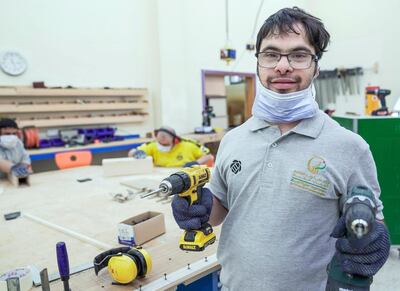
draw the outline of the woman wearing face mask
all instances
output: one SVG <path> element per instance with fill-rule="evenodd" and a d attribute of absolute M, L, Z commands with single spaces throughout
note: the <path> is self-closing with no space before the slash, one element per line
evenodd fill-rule
<path fill-rule="evenodd" d="M 13 120 L 4 118 L 0 120 L 0 176 L 4 177 L 7 174 L 12 174 L 18 177 L 25 177 L 29 175 L 31 171 L 30 168 L 31 162 L 29 156 L 24 147 L 21 141 L 18 136 L 19 130 L 17 124 Z"/>
<path fill-rule="evenodd" d="M 208 149 L 191 140 L 183 139 L 177 136 L 174 129 L 166 126 L 164 126 L 154 131 L 156 140 L 142 145 L 137 148 L 130 151 L 128 155 L 137 158 L 143 158 L 147 156 L 151 156 L 155 166 L 166 167 L 187 167 L 200 164 L 205 164 L 213 158 Z"/>

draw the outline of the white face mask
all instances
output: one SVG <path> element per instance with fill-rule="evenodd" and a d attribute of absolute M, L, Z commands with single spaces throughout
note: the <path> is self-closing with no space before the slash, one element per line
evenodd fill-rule
<path fill-rule="evenodd" d="M 287 123 L 313 117 L 318 111 L 319 107 L 315 100 L 315 89 L 312 82 L 309 87 L 303 90 L 291 93 L 287 93 L 283 94 L 275 92 L 264 87 L 258 79 L 257 82 L 257 92 L 251 113 L 257 118 L 271 122 L 278 123 Z"/>
<path fill-rule="evenodd" d="M 172 145 L 170 145 L 166 146 L 161 144 L 157 142 L 157 147 L 160 152 L 168 152 L 172 149 Z"/>
<path fill-rule="evenodd" d="M 1 135 L 0 138 L 0 146 L 10 149 L 14 148 L 17 144 L 19 140 L 17 136 L 15 135 Z"/>

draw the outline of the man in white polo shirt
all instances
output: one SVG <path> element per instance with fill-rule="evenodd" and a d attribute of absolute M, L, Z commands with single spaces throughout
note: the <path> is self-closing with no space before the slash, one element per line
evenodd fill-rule
<path fill-rule="evenodd" d="M 368 187 L 374 193 L 378 207 L 377 219 L 383 220 L 382 206 L 375 164 L 367 143 L 359 136 L 343 128 L 319 109 L 314 96 L 313 81 L 319 74 L 318 62 L 329 43 L 330 36 L 319 19 L 296 7 L 283 9 L 268 18 L 259 31 L 256 46 L 258 82 L 252 117 L 242 125 L 227 133 L 221 142 L 209 189 L 202 190 L 202 198 L 199 205 L 188 206 L 185 200 L 175 195 L 172 205 L 174 216 L 179 226 L 184 229 L 195 229 L 207 221 L 215 226 L 223 222 L 217 256 L 222 268 L 220 278 L 224 290 L 313 291 L 325 290 L 327 279 L 326 268 L 336 250 L 340 256 L 343 269 L 351 274 L 373 275 L 381 268 L 388 256 L 390 245 L 387 231 L 383 223 L 378 223 L 365 248 L 355 250 L 348 247 L 346 238 L 342 236 L 343 222 L 339 218 L 341 210 L 340 203 L 355 186 Z M 335 249 L 336 237 L 338 242 Z"/>

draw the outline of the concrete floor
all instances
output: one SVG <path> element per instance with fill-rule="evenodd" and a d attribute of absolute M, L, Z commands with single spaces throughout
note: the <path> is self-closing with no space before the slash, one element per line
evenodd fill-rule
<path fill-rule="evenodd" d="M 374 278 L 373 284 L 371 286 L 371 291 L 400 291 L 400 258 L 398 249 L 400 246 L 392 246 L 391 251 L 389 258 L 385 264 L 382 268 L 377 274 Z"/>

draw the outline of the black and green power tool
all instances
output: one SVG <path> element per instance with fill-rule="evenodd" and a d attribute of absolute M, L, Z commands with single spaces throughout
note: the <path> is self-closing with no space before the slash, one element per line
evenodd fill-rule
<path fill-rule="evenodd" d="M 353 188 L 348 198 L 343 206 L 343 215 L 345 216 L 345 220 L 347 233 L 346 235 L 350 243 L 356 245 L 358 241 L 359 241 L 372 230 L 375 224 L 376 205 L 374 195 L 369 188 L 361 186 Z M 369 291 L 373 280 L 373 277 L 366 277 L 344 272 L 335 255 L 327 267 L 328 277 L 326 291 Z"/>

